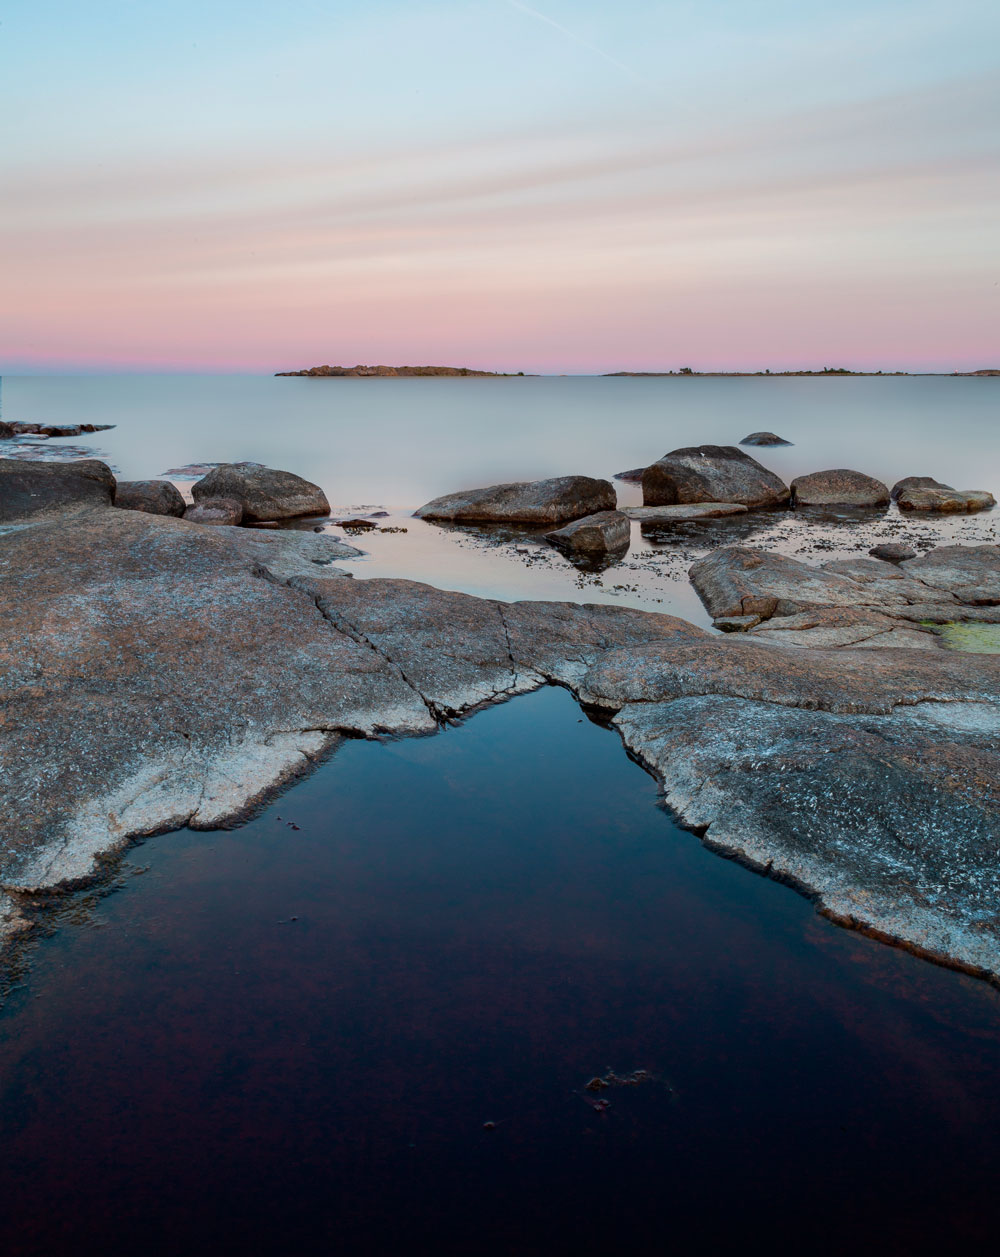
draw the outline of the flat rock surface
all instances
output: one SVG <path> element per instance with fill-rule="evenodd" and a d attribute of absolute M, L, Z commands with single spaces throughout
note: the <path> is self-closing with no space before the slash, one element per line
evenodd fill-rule
<path fill-rule="evenodd" d="M 701 519 L 720 518 L 728 516 L 746 514 L 749 508 L 741 504 L 722 502 L 701 502 L 681 504 L 622 508 L 625 514 L 631 519 L 647 524 L 689 522 Z"/>
<path fill-rule="evenodd" d="M 505 604 L 402 580 L 347 580 L 314 561 L 319 535 L 200 527 L 173 518 L 95 507 L 18 526 L 0 538 L 0 769 L 6 821 L 0 843 L 0 937 L 16 938 L 38 915 L 32 892 L 75 885 L 134 837 L 179 826 L 210 827 L 234 822 L 262 797 L 336 747 L 341 735 L 417 734 L 546 682 L 563 683 L 617 724 L 627 748 L 662 780 L 667 801 L 711 846 L 810 892 L 829 915 L 1000 982 L 1000 794 L 1000 657 L 939 650 L 783 647 L 751 635 L 714 636 L 673 617 L 617 607 L 537 602 Z M 987 557 L 945 556 L 926 566 L 949 586 L 989 567 Z M 846 609 L 825 607 L 792 631 L 850 626 Z M 853 628 L 892 633 L 870 607 Z M 861 589 L 853 575 L 830 572 L 826 581 Z"/>
<path fill-rule="evenodd" d="M 849 632 L 831 636 L 830 629 L 858 627 L 854 612 L 864 612 L 869 622 L 904 621 L 912 628 L 923 622 L 1000 621 L 1000 547 L 990 546 L 941 546 L 921 557 L 895 563 L 869 558 L 837 560 L 815 567 L 795 559 L 748 547 L 727 547 L 716 550 L 690 568 L 691 581 L 713 618 L 759 615 L 764 621 L 822 609 L 840 609 L 841 617 L 813 627 L 795 626 L 801 634 L 823 628 L 807 642 L 816 645 L 851 644 Z M 790 636 L 792 625 L 786 625 L 785 644 L 807 644 L 805 638 Z M 912 639 L 897 637 L 884 645 L 918 644 Z"/>
<path fill-rule="evenodd" d="M 969 513 L 992 509 L 997 504 L 992 494 L 985 491 L 967 490 L 957 490 L 944 487 L 930 488 L 915 487 L 902 490 L 896 499 L 899 509 L 904 512 Z"/>
<path fill-rule="evenodd" d="M 609 481 L 582 476 L 565 476 L 534 482 L 515 482 L 462 491 L 442 496 L 426 504 L 413 513 L 419 518 L 460 522 L 517 523 L 540 525 L 555 525 L 600 512 L 616 510 L 616 492 Z"/>
<path fill-rule="evenodd" d="M 645 469 L 642 480 L 644 506 L 654 506 L 693 503 L 737 503 L 752 509 L 785 505 L 789 499 L 789 489 L 780 478 L 735 446 L 702 445 L 674 450 Z"/>

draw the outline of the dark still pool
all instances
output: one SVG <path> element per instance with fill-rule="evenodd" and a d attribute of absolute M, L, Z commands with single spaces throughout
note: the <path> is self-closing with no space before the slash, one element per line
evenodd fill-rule
<path fill-rule="evenodd" d="M 241 830 L 163 835 L 134 850 L 117 893 L 76 901 L 53 936 L 40 944 L 0 1015 L 0 1227 L 4 1254 L 288 1253 L 653 1254 L 751 1247 L 914 1254 L 985 1246 L 993 1234 L 1000 1139 L 1000 995 L 990 987 L 828 924 L 797 894 L 710 853 L 658 809 L 656 784 L 624 754 L 616 734 L 588 722 L 566 691 L 547 689 L 484 712 L 435 738 L 385 743 L 352 742 Z M 586 1086 L 607 1072 L 649 1074 L 633 1085 Z"/>

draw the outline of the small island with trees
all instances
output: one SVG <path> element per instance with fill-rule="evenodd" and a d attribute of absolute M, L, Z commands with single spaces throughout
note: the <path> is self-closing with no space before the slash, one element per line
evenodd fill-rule
<path fill-rule="evenodd" d="M 465 377 L 497 377 L 524 376 L 524 372 L 508 373 L 478 370 L 462 367 L 436 366 L 400 366 L 396 367 L 383 365 L 369 366 L 360 364 L 353 367 L 332 366 L 327 365 L 294 371 L 278 372 L 274 375 L 285 377 L 295 376 L 304 377 L 424 377 L 428 376 Z"/>

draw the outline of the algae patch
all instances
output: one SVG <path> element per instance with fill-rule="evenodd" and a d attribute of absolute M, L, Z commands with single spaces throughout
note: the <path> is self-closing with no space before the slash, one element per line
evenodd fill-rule
<path fill-rule="evenodd" d="M 933 631 L 940 635 L 946 648 L 971 653 L 1000 654 L 1000 624 L 950 622 L 939 625 L 931 625 Z"/>

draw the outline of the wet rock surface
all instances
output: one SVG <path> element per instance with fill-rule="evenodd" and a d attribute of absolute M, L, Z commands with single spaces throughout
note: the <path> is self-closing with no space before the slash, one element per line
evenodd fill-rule
<path fill-rule="evenodd" d="M 185 512 L 185 503 L 183 497 L 174 485 L 164 480 L 147 480 L 145 481 L 118 481 L 115 489 L 114 506 L 123 509 L 143 511 L 153 514 L 181 517 Z"/>
<path fill-rule="evenodd" d="M 810 474 L 795 478 L 791 484 L 792 502 L 796 507 L 841 506 L 875 509 L 888 506 L 890 499 L 890 490 L 882 482 L 861 472 L 845 469 L 834 469 Z"/>
<path fill-rule="evenodd" d="M 424 505 L 414 512 L 416 517 L 431 520 L 555 525 L 596 513 L 615 510 L 617 501 L 614 488 L 609 481 L 582 476 L 565 476 L 534 482 L 518 482 L 489 486 L 442 496 Z"/>
<path fill-rule="evenodd" d="M 704 445 L 677 449 L 646 468 L 642 477 L 643 501 L 647 507 L 691 503 L 734 503 L 750 508 L 767 508 L 785 505 L 789 499 L 789 489 L 778 477 L 735 446 Z"/>
<path fill-rule="evenodd" d="M 766 638 L 819 629 L 887 634 L 919 630 L 898 621 L 895 592 L 934 576 L 940 606 L 961 609 L 957 596 L 996 571 L 996 554 L 932 554 L 901 566 L 860 559 L 809 584 L 801 573 L 766 568 L 785 582 L 780 597 L 754 585 L 766 560 L 720 573 L 721 589 L 739 594 L 740 615 L 774 617 L 777 605 L 867 588 L 877 601 L 863 608 L 827 603 L 784 614 L 740 635 L 716 636 L 670 616 L 617 607 L 481 599 L 403 580 L 350 580 L 329 571 L 346 546 L 311 532 L 252 532 L 239 528 L 198 528 L 183 520 L 97 506 L 31 521 L 1 536 L 0 755 L 6 824 L 0 855 L 0 932 L 11 938 L 31 919 L 34 894 L 92 877 L 100 862 L 137 836 L 185 825 L 204 828 L 233 823 L 261 798 L 335 748 L 342 735 L 424 734 L 477 708 L 550 682 L 566 685 L 618 727 L 628 749 L 662 780 L 667 801 L 712 847 L 813 894 L 824 913 L 1000 982 L 1000 866 L 995 858 L 1000 821 L 1000 657 L 931 649 L 782 647 Z"/>
<path fill-rule="evenodd" d="M 219 464 L 191 487 L 196 504 L 208 499 L 226 498 L 237 501 L 242 509 L 242 517 L 246 522 L 273 521 L 311 515 L 325 515 L 329 513 L 329 502 L 320 487 L 290 472 L 264 467 L 254 463 Z"/>

